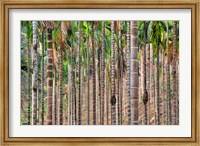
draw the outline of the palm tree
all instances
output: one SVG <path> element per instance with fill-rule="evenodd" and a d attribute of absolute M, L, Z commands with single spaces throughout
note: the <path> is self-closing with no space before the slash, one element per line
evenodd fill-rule
<path fill-rule="evenodd" d="M 72 105 L 71 102 L 72 98 L 71 93 L 72 88 L 71 87 L 71 66 L 72 65 L 68 64 L 68 125 L 71 125 L 72 124 L 71 120 L 72 120 L 71 114 L 72 116 L 72 110 L 71 109 Z M 68 56 L 69 61 L 70 60 L 70 56 Z"/>
<path fill-rule="evenodd" d="M 159 95 L 160 89 L 159 81 L 160 79 L 159 77 L 160 73 L 159 58 L 160 47 L 162 35 L 165 25 L 162 21 L 152 21 L 152 25 L 151 23 L 152 29 L 151 36 L 151 40 L 154 46 L 154 48 L 156 48 L 157 65 L 156 63 L 157 70 L 157 76 L 156 81 L 157 83 L 156 82 L 157 94 L 157 124 L 160 125 L 160 93 Z"/>
<path fill-rule="evenodd" d="M 153 54 L 152 44 L 149 44 L 150 52 L 150 95 L 149 93 L 150 99 L 149 97 L 150 101 L 149 99 L 149 104 L 151 102 L 152 104 L 152 101 L 150 98 L 152 98 L 152 99 L 155 98 L 154 89 L 154 85 L 155 87 L 154 82 L 154 67 L 153 63 L 154 65 L 153 61 L 154 63 Z M 151 111 L 152 113 L 153 113 L 151 109 L 150 109 L 149 118 L 150 124 L 152 124 L 150 118 L 151 117 Z M 154 121 L 156 118 L 155 117 L 157 116 L 154 116 Z M 148 107 L 150 108 L 150 106 Z"/>
<path fill-rule="evenodd" d="M 78 125 L 81 125 L 81 53 L 80 55 L 81 47 L 81 23 L 79 20 L 78 25 L 78 49 L 77 53 L 78 57 Z"/>
<path fill-rule="evenodd" d="M 52 125 L 52 101 L 53 85 L 53 57 L 52 40 L 52 29 L 56 28 L 55 27 L 55 26 L 54 22 L 50 21 L 51 22 L 47 21 L 43 21 L 41 22 L 44 27 L 47 28 L 47 125 Z"/>
<path fill-rule="evenodd" d="M 30 120 L 31 122 L 31 111 L 30 113 L 31 107 L 31 84 L 30 77 L 31 79 L 30 68 L 30 64 L 31 60 L 29 59 L 31 59 L 30 55 L 31 57 L 30 50 L 30 28 L 31 30 L 29 22 L 26 22 L 26 35 L 27 39 L 26 37 L 27 43 L 27 60 L 28 76 L 28 120 L 27 124 L 29 125 L 31 124 Z"/>
<path fill-rule="evenodd" d="M 53 70 L 52 50 L 52 31 L 49 27 L 47 30 L 47 45 L 48 49 L 47 50 L 48 54 L 47 58 L 48 56 L 47 63 L 47 108 L 48 106 L 47 110 L 48 108 L 47 117 L 47 125 L 52 125 L 52 85 L 53 87 L 52 81 L 53 73 L 52 68 Z"/>
<path fill-rule="evenodd" d="M 128 105 L 128 124 L 131 125 L 131 104 L 130 89 L 130 21 L 127 21 L 127 91 Z"/>
<path fill-rule="evenodd" d="M 70 52 L 71 52 L 71 56 L 72 64 L 71 69 L 72 83 L 72 102 L 71 100 L 72 104 L 72 124 L 75 125 L 76 121 L 76 105 L 75 107 L 76 103 L 76 93 L 75 78 L 75 60 L 74 53 L 75 55 L 74 50 L 75 50 L 74 47 L 73 43 L 74 43 L 72 38 L 72 46 Z"/>
<path fill-rule="evenodd" d="M 138 72 L 139 66 L 137 57 L 138 55 L 138 22 L 136 21 L 131 21 L 131 41 L 130 58 L 130 88 L 131 106 L 131 124 L 134 125 L 138 125 L 138 95 L 139 91 L 138 87 L 139 83 Z"/>
<path fill-rule="evenodd" d="M 59 63 L 58 64 L 60 63 L 59 59 L 57 59 L 57 51 L 58 52 L 56 48 L 57 47 L 56 43 L 58 40 L 57 41 L 58 36 L 56 32 L 58 31 L 54 30 L 53 32 L 52 30 L 52 44 L 53 60 L 53 70 L 54 74 L 53 87 L 53 97 L 52 101 L 54 101 L 54 103 L 52 103 L 52 112 L 54 112 L 54 117 L 51 118 L 54 118 L 54 123 L 52 124 L 57 125 L 58 119 L 57 108 L 58 110 L 58 100 L 57 102 L 58 98 L 56 98 L 60 96 L 58 95 L 57 97 L 57 75 L 58 69 L 57 60 L 58 60 Z"/>
<path fill-rule="evenodd" d="M 95 59 L 95 53 L 94 38 L 94 32 L 95 34 L 94 29 L 94 22 L 92 22 L 91 30 L 92 36 L 92 40 L 91 38 L 92 42 L 92 66 L 93 64 L 92 69 L 93 84 L 93 125 L 96 125 L 96 74 Z"/>
<path fill-rule="evenodd" d="M 77 113 L 76 106 L 76 77 L 75 79 L 76 75 L 75 77 L 76 72 L 75 67 L 75 42 L 74 37 L 75 39 L 75 34 L 74 30 L 75 32 L 74 22 L 71 22 L 72 29 L 71 42 L 70 54 L 71 58 L 71 68 L 72 84 L 72 102 L 71 100 L 72 104 L 72 124 L 75 125 L 77 121 L 76 116 L 76 111 Z"/>
<path fill-rule="evenodd" d="M 147 105 L 146 105 L 148 101 L 148 95 L 146 87 L 146 21 L 144 21 L 144 51 L 143 49 L 144 53 L 144 58 L 143 56 L 144 62 L 143 61 L 144 65 L 144 78 L 143 82 L 144 80 L 144 85 L 143 98 L 144 108 L 144 112 L 145 116 L 144 117 L 145 125 L 147 125 Z"/>
<path fill-rule="evenodd" d="M 114 45 L 114 21 L 111 21 L 111 101 L 110 99 L 111 107 L 111 125 L 115 125 L 116 123 L 116 104 L 115 89 L 115 67 L 114 62 L 115 64 L 114 56 L 115 52 Z"/>
<path fill-rule="evenodd" d="M 166 23 L 167 33 L 166 48 L 168 50 L 167 59 L 167 111 L 166 119 L 167 121 L 166 120 L 167 124 L 166 122 L 167 126 L 169 121 L 170 126 L 172 124 L 171 115 L 171 103 L 170 88 L 170 56 L 169 41 L 169 31 L 168 20 Z"/>
<path fill-rule="evenodd" d="M 89 80 L 89 74 L 90 76 L 89 71 L 89 48 L 88 43 L 86 43 L 87 45 L 87 125 L 91 124 L 90 123 L 90 97 L 89 99 L 90 95 L 90 91 Z M 89 42 L 89 38 L 87 35 L 87 42 Z"/>
<path fill-rule="evenodd" d="M 177 103 L 177 96 L 176 81 L 176 24 L 177 26 L 176 21 L 174 21 L 173 28 L 173 33 L 174 31 L 173 36 L 173 123 L 175 126 L 177 119 L 176 121 L 177 111 L 176 113 L 177 107 L 176 108 Z"/>
<path fill-rule="evenodd" d="M 122 91 L 121 87 L 122 83 L 122 71 L 123 69 L 121 65 L 122 63 L 122 55 L 121 51 L 122 53 L 121 38 L 121 21 L 117 21 L 116 24 L 116 31 L 117 35 L 116 39 L 117 37 L 116 44 L 117 44 L 116 61 L 117 63 L 116 64 L 117 80 L 116 79 L 117 83 L 116 90 L 117 106 L 117 111 L 118 125 L 121 125 L 122 123 L 122 93 L 121 95 Z"/>
<path fill-rule="evenodd" d="M 37 30 L 37 21 L 33 21 L 32 26 L 33 24 L 33 52 L 32 50 L 33 54 L 32 52 L 33 64 L 32 62 L 33 66 L 33 72 L 32 85 L 33 101 L 33 125 L 36 125 L 37 123 L 37 99 L 38 83 L 38 60 L 37 45 L 38 41 Z"/>
<path fill-rule="evenodd" d="M 61 48 L 60 48 L 59 63 L 59 67 L 60 65 L 59 70 L 59 89 L 60 103 L 60 113 L 59 111 L 60 115 L 59 114 L 60 122 L 59 120 L 60 123 L 58 124 L 62 125 L 63 123 L 63 95 L 62 91 L 63 93 L 62 88 L 62 79 L 63 65 L 63 53 Z"/>
<path fill-rule="evenodd" d="M 44 67 L 45 69 L 44 62 L 44 33 L 42 29 L 42 96 L 41 94 L 42 98 L 42 116 L 41 114 L 42 118 L 42 125 L 44 125 Z"/>
<path fill-rule="evenodd" d="M 104 83 L 105 67 L 105 62 L 104 58 L 105 52 L 105 21 L 102 21 L 102 51 L 101 66 L 101 110 L 100 125 L 104 125 L 104 88 L 105 84 Z"/>
<path fill-rule="evenodd" d="M 165 96 L 165 88 L 164 90 L 165 86 L 165 74 L 164 70 L 165 66 L 165 60 L 164 51 L 163 49 L 161 56 L 162 54 L 162 92 L 161 90 L 162 94 L 162 111 L 163 125 L 165 125 L 165 106 L 164 102 L 165 98 L 164 100 Z"/>
<path fill-rule="evenodd" d="M 156 96 L 157 98 L 156 91 L 156 78 L 155 80 L 156 76 L 157 72 L 156 73 L 156 68 L 154 58 L 153 59 L 153 85 L 154 91 L 153 89 L 154 101 L 154 125 L 156 125 L 157 119 L 157 115 L 156 102 Z"/>

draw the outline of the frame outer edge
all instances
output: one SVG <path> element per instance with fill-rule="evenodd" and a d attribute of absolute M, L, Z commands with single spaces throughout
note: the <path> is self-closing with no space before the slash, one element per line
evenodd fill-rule
<path fill-rule="evenodd" d="M 197 47 L 197 55 L 198 57 L 196 59 L 196 69 L 197 67 L 196 75 L 197 77 L 196 88 L 199 88 L 200 82 L 200 17 L 199 19 L 200 15 L 200 1 L 198 0 L 197 5 L 197 14 L 196 18 L 197 20 L 196 19 L 197 23 L 196 25 L 197 31 L 197 37 L 196 35 L 197 39 L 196 39 L 197 41 L 196 43 Z M 197 107 L 196 106 L 197 110 L 197 116 L 196 120 L 197 132 L 196 131 L 197 137 L 196 135 L 197 139 L 197 144 L 200 145 L 200 132 L 199 134 L 200 130 L 200 108 L 197 108 L 200 104 L 200 90 L 197 90 L 197 103 L 196 105 Z"/>
<path fill-rule="evenodd" d="M 9 73 L 3 69 L 8 69 L 8 61 L 6 64 L 6 59 L 9 59 L 5 56 L 4 58 L 4 56 L 6 53 L 5 47 L 8 47 L 8 39 L 6 42 L 3 38 L 8 37 L 8 33 L 6 36 L 6 33 L 5 28 L 6 28 L 5 24 L 7 24 L 6 19 L 5 8 L 5 4 L 8 2 L 4 3 L 6 1 L 2 0 L 4 1 L 0 1 L 1 6 L 0 11 L 1 11 L 3 15 L 1 15 L 1 24 L 2 24 L 0 28 L 0 44 L 1 42 L 0 48 L 1 46 L 0 53 L 1 57 L 0 58 L 0 65 L 3 67 L 0 67 L 0 97 L 3 97 L 0 99 L 1 103 L 0 112 L 1 127 L 2 127 L 0 136 L 1 144 L 5 145 L 7 143 L 6 140 L 8 138 L 6 134 L 6 127 L 4 127 L 6 124 L 4 120 L 4 116 L 6 116 L 5 107 L 6 106 L 5 103 L 6 103 L 5 98 L 6 93 L 4 92 L 8 91 L 4 83 L 7 81 L 8 82 L 7 78 L 5 78 L 9 76 L 4 73 Z M 196 81 L 194 85 L 195 85 L 195 91 L 194 95 L 196 96 L 195 99 L 195 107 L 196 111 L 195 112 L 195 116 L 194 121 L 196 119 L 195 123 L 196 127 L 195 134 L 196 143 L 190 144 L 193 145 L 199 145 L 199 129 L 200 131 L 199 122 L 200 108 L 198 108 L 198 105 L 200 105 L 200 90 L 197 90 L 199 86 L 200 82 L 199 73 L 200 75 L 200 57 L 199 59 L 200 53 L 200 47 L 199 45 L 200 39 L 199 35 L 200 33 L 199 29 L 200 25 L 199 19 L 200 15 L 199 4 L 200 4 L 199 0 L 191 1 L 191 2 L 195 2 L 195 10 L 196 8 L 195 17 L 196 21 L 192 21 L 195 23 L 195 29 L 197 29 L 197 31 L 193 30 L 195 31 L 195 41 L 194 43 L 195 49 L 194 49 L 197 54 L 195 54 L 195 64 L 194 69 L 195 73 L 194 73 Z M 98 145 L 104 145 L 103 143 L 99 143 Z M 37 1 L 32 0 L 32 4 L 33 3 Z M 160 144 L 163 142 L 158 142 L 156 143 Z M 18 0 L 16 0 L 16 3 L 18 3 Z M 42 145 L 44 144 L 39 144 L 38 142 L 38 145 Z M 93 142 L 89 143 L 92 144 L 92 143 Z M 8 127 L 8 122 L 7 125 Z M 176 144 L 179 145 L 181 144 Z"/>

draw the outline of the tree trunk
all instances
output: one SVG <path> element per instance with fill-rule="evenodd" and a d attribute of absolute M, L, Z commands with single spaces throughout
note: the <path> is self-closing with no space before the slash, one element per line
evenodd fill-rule
<path fill-rule="evenodd" d="M 154 72 L 153 76 L 154 84 L 154 125 L 158 124 L 157 123 L 157 115 L 156 102 L 156 95 L 157 97 L 156 92 L 156 78 L 155 80 L 157 72 L 156 71 L 156 67 L 154 61 L 153 62 L 153 68 Z"/>
<path fill-rule="evenodd" d="M 105 75 L 106 89 L 105 87 L 106 99 L 106 123 L 108 126 L 109 122 L 109 93 L 110 89 L 109 91 L 110 87 L 109 89 L 110 85 L 109 87 L 109 82 L 107 78 L 107 75 Z M 107 92 L 106 93 L 106 91 L 107 91 Z"/>
<path fill-rule="evenodd" d="M 78 53 L 77 51 L 78 59 L 78 125 L 81 125 L 81 111 L 82 113 L 81 109 L 82 111 L 81 102 L 81 53 L 80 55 L 81 47 L 81 30 L 80 25 L 81 27 L 81 23 L 79 20 L 78 25 Z"/>
<path fill-rule="evenodd" d="M 94 38 L 94 32 L 95 34 L 94 29 L 94 22 L 92 22 L 92 32 L 91 30 L 92 36 L 92 63 L 93 67 L 92 70 L 93 84 L 93 125 L 96 125 L 96 69 L 95 65 L 96 67 L 95 62 L 95 53 Z"/>
<path fill-rule="evenodd" d="M 52 42 L 52 31 L 51 29 L 47 29 L 47 41 L 48 45 L 47 54 L 48 52 L 47 61 L 47 125 L 52 125 L 52 99 L 53 83 L 52 79 L 53 75 L 53 57 Z"/>
<path fill-rule="evenodd" d="M 122 51 L 121 40 L 121 21 L 119 21 L 119 25 L 118 40 L 118 58 L 119 56 L 118 63 L 118 125 L 122 125 L 122 85 L 123 81 L 122 76 L 123 69 L 122 68 L 122 63 L 123 57 L 122 59 L 122 54 L 120 54 L 120 51 Z"/>
<path fill-rule="evenodd" d="M 176 64 L 177 65 L 176 72 L 177 70 L 176 74 L 177 72 L 176 76 L 177 80 L 176 78 L 177 86 L 177 96 L 176 94 L 177 98 L 177 111 L 176 115 L 177 113 L 176 117 L 177 116 L 176 120 L 176 124 L 179 125 L 179 58 Z"/>
<path fill-rule="evenodd" d="M 89 53 L 89 49 L 87 44 L 87 125 L 91 124 L 90 123 L 90 93 L 89 78 L 90 74 L 89 73 L 89 68 L 90 70 L 89 63 L 89 56 L 90 58 Z"/>
<path fill-rule="evenodd" d="M 56 69 L 54 69 L 54 88 L 53 86 L 54 90 L 53 88 L 54 92 L 53 90 L 54 96 L 54 125 L 57 125 L 57 95 L 56 90 L 57 84 L 56 75 L 57 77 Z"/>
<path fill-rule="evenodd" d="M 115 89 L 115 58 L 114 60 L 115 56 L 115 52 L 114 43 L 115 43 L 114 38 L 114 21 L 111 21 L 111 101 L 110 99 L 111 107 L 111 125 L 116 125 L 116 104 Z"/>
<path fill-rule="evenodd" d="M 102 21 L 102 51 L 101 66 L 101 73 L 100 71 L 101 75 L 101 100 L 100 98 L 101 102 L 101 110 L 100 121 L 100 125 L 104 125 L 104 88 L 105 84 L 104 82 L 105 68 L 105 61 L 104 57 L 105 53 L 105 21 Z"/>
<path fill-rule="evenodd" d="M 71 67 L 69 63 L 68 65 L 68 125 L 69 125 L 73 124 L 71 122 L 72 116 L 71 118 L 72 113 L 71 106 L 71 102 L 72 98 L 71 93 Z"/>
<path fill-rule="evenodd" d="M 31 123 L 31 110 L 30 112 L 31 108 L 31 82 L 30 77 L 31 79 L 30 66 L 31 59 L 30 46 L 30 39 L 28 35 L 27 37 L 27 61 L 28 75 L 28 120 L 27 124 L 30 125 Z M 27 25 L 29 25 L 28 23 Z"/>
<path fill-rule="evenodd" d="M 63 53 L 61 48 L 60 47 L 60 52 L 59 63 L 60 67 L 59 74 L 59 90 L 60 102 L 59 117 L 60 118 L 59 123 L 61 125 L 63 125 L 63 96 L 62 83 L 62 79 L 63 65 L 63 58 L 62 60 L 63 54 L 62 56 Z"/>
<path fill-rule="evenodd" d="M 38 60 L 37 45 L 38 40 L 36 39 L 38 39 L 37 32 L 37 21 L 33 21 L 33 54 L 32 52 L 33 64 L 32 62 L 33 66 L 33 74 L 32 83 L 33 103 L 33 125 L 37 125 L 37 99 L 38 83 Z"/>
<path fill-rule="evenodd" d="M 150 66 L 151 68 L 150 61 L 150 44 L 147 44 L 147 86 L 148 100 L 148 124 L 150 124 L 150 117 L 151 113 L 150 109 L 151 111 L 150 107 L 151 103 L 150 105 L 151 100 L 150 99 L 151 95 L 151 91 L 150 84 L 151 80 L 150 71 L 151 73 Z"/>
<path fill-rule="evenodd" d="M 159 52 L 160 48 L 159 50 L 158 39 L 157 42 L 157 80 L 156 78 L 157 86 L 157 125 L 160 125 L 160 95 L 159 94 L 160 88 L 159 84 L 160 86 L 160 82 L 159 79 L 160 81 L 159 74 L 160 76 L 159 60 L 160 62 L 159 57 Z"/>
<path fill-rule="evenodd" d="M 139 66 L 137 57 L 138 53 L 138 22 L 136 21 L 131 21 L 131 41 L 130 58 L 130 89 L 131 107 L 131 124 L 134 125 L 138 125 L 138 103 L 139 105 L 138 101 L 139 97 L 138 96 L 139 86 L 138 69 Z"/>
<path fill-rule="evenodd" d="M 73 113 L 72 124 L 75 125 L 76 125 L 76 119 L 77 121 L 76 116 L 76 88 L 75 75 L 76 71 L 75 70 L 75 50 L 73 46 L 72 51 L 72 109 Z"/>
<path fill-rule="evenodd" d="M 165 110 L 164 112 L 165 108 L 164 100 L 165 98 L 165 88 L 164 90 L 165 86 L 165 80 L 164 76 L 165 78 L 164 70 L 165 66 L 165 62 L 164 59 L 165 61 L 164 55 L 164 51 L 163 49 L 162 56 L 162 115 L 163 125 L 165 125 Z"/>
<path fill-rule="evenodd" d="M 174 125 L 178 124 L 175 122 L 177 122 L 176 117 L 177 109 L 176 105 L 177 103 L 177 97 L 176 93 L 177 95 L 176 82 L 176 21 L 174 21 L 173 30 L 174 30 L 173 39 L 173 123 Z"/>
<path fill-rule="evenodd" d="M 172 124 L 171 113 L 171 103 L 170 88 L 170 56 L 169 41 L 169 35 L 168 28 L 169 30 L 168 25 L 168 21 L 166 22 L 167 26 L 166 25 L 167 29 L 167 39 L 166 44 L 167 42 L 166 47 L 167 51 L 168 49 L 167 60 L 167 117 L 166 115 L 167 119 L 166 117 L 167 121 L 166 123 L 168 126 L 168 121 L 170 126 Z"/>
<path fill-rule="evenodd" d="M 144 48 L 143 52 L 144 50 L 144 55 L 143 60 L 144 58 L 143 62 L 144 60 L 143 64 L 144 62 L 144 71 L 143 69 L 144 73 L 143 71 L 144 77 L 144 86 L 143 97 L 144 111 L 144 116 L 145 114 L 144 118 L 144 122 L 146 126 L 147 124 L 147 109 L 148 95 L 146 87 L 146 67 L 147 69 L 146 62 L 146 23 L 144 20 Z"/>
<path fill-rule="evenodd" d="M 152 44 L 149 44 L 150 52 L 150 101 L 148 102 L 151 102 L 150 105 L 151 105 L 153 99 L 155 98 L 154 89 L 154 73 L 153 58 L 153 53 Z M 150 124 L 154 124 L 152 123 L 151 122 L 151 113 L 154 113 L 154 110 L 153 112 L 151 108 L 150 107 L 150 111 L 149 115 L 150 119 L 148 120 L 150 120 Z"/>
<path fill-rule="evenodd" d="M 126 53 L 127 57 L 127 91 L 128 105 L 128 125 L 131 125 L 131 104 L 130 89 L 130 21 L 127 21 L 127 55 Z"/>
<path fill-rule="evenodd" d="M 44 63 L 44 32 L 42 32 L 42 88 L 41 86 L 42 90 L 42 94 L 41 92 L 42 96 L 41 94 L 42 98 L 42 111 L 41 115 L 42 121 L 42 125 L 44 125 L 44 66 L 45 68 Z"/>

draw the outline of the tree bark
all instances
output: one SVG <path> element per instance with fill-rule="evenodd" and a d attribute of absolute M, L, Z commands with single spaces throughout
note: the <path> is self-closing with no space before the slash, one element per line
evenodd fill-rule
<path fill-rule="evenodd" d="M 177 97 L 176 93 L 177 95 L 176 82 L 176 21 L 174 21 L 173 30 L 174 30 L 173 34 L 174 32 L 173 37 L 173 124 L 176 125 L 177 119 L 176 120 L 177 116 L 177 110 L 176 112 L 177 108 L 176 106 L 177 104 Z"/>
<path fill-rule="evenodd" d="M 95 53 L 94 38 L 94 32 L 95 34 L 94 29 L 94 22 L 92 22 L 92 32 L 91 30 L 92 36 L 92 66 L 93 64 L 92 70 L 93 84 L 93 125 L 96 125 L 96 69 L 95 65 L 96 67 L 95 62 Z"/>
<path fill-rule="evenodd" d="M 160 76 L 160 71 L 159 60 L 160 62 L 159 58 L 159 54 L 160 50 L 159 52 L 160 48 L 159 50 L 158 39 L 157 42 L 157 65 L 156 63 L 157 67 L 156 65 L 157 69 L 157 80 L 156 78 L 157 86 L 157 125 L 160 125 L 160 93 L 159 95 L 160 87 L 160 81 L 159 74 Z"/>
<path fill-rule="evenodd" d="M 134 125 L 138 125 L 138 92 L 139 79 L 138 78 L 138 68 L 139 66 L 137 57 L 138 53 L 138 22 L 136 21 L 131 21 L 131 40 L 130 63 L 130 89 L 131 107 L 131 124 Z"/>
<path fill-rule="evenodd" d="M 143 64 L 144 62 L 144 71 L 143 69 L 144 73 L 143 71 L 144 77 L 144 86 L 143 97 L 144 111 L 144 122 L 146 126 L 148 121 L 147 114 L 147 107 L 148 97 L 148 93 L 146 87 L 146 67 L 147 69 L 146 62 L 146 23 L 144 20 L 144 48 L 143 52 L 144 50 L 144 55 L 143 60 L 144 58 L 143 62 L 144 60 Z"/>
<path fill-rule="evenodd" d="M 47 29 L 47 42 L 48 46 L 47 53 L 48 53 L 47 60 L 47 125 L 52 125 L 52 101 L 53 81 L 53 57 L 52 42 L 52 31 L 51 29 Z"/>
<path fill-rule="evenodd" d="M 78 53 L 77 51 L 78 59 L 78 125 L 81 125 L 82 122 L 81 119 L 82 116 L 81 115 L 82 106 L 81 105 L 81 53 L 80 55 L 81 47 L 81 30 L 80 25 L 81 27 L 81 23 L 79 20 L 78 25 Z"/>
<path fill-rule="evenodd" d="M 38 41 L 37 30 L 37 21 L 33 21 L 32 25 L 33 23 L 33 51 L 32 56 L 33 60 L 32 65 L 33 63 L 33 71 L 32 86 L 32 91 L 33 95 L 32 93 L 33 99 L 33 125 L 37 125 L 37 102 L 38 86 L 38 60 L 37 45 Z"/>
<path fill-rule="evenodd" d="M 32 100 L 31 95 L 31 80 L 30 65 L 31 60 L 30 45 L 30 40 L 28 39 L 30 39 L 28 35 L 27 38 L 27 61 L 28 75 L 28 120 L 27 124 L 30 125 L 31 123 L 31 110 L 30 112 L 31 108 L 31 98 Z M 28 23 L 27 25 L 29 25 Z"/>
<path fill-rule="evenodd" d="M 131 125 L 131 104 L 130 89 L 130 21 L 127 21 L 127 53 L 126 51 L 127 55 L 126 53 L 127 57 L 127 91 L 128 105 L 128 124 Z"/>
<path fill-rule="evenodd" d="M 116 125 L 116 104 L 115 89 L 115 61 L 114 56 L 115 52 L 114 43 L 115 42 L 114 39 L 114 21 L 111 21 L 111 101 L 110 99 L 111 107 L 111 125 Z"/>
<path fill-rule="evenodd" d="M 100 125 L 104 125 L 104 89 L 105 83 L 104 83 L 105 67 L 105 63 L 104 59 L 105 53 L 105 21 L 102 21 L 102 53 L 101 57 L 102 55 L 101 62 L 101 73 L 100 71 L 101 75 L 101 100 L 100 98 L 101 102 L 101 113 L 100 118 L 101 116 L 100 121 Z"/>

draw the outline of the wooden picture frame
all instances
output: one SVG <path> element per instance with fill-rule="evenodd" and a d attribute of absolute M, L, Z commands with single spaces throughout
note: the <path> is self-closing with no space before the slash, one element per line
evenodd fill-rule
<path fill-rule="evenodd" d="M 200 62 L 199 58 L 200 54 L 199 37 L 200 32 L 199 31 L 199 16 L 200 10 L 199 6 L 200 2 L 199 0 L 195 0 L 189 1 L 185 0 L 155 1 L 151 0 L 139 1 L 130 0 L 132 1 L 109 0 L 105 1 L 101 0 L 95 1 L 91 1 L 89 0 L 85 1 L 77 0 L 79 1 L 68 0 L 64 1 L 64 0 L 55 1 L 45 0 L 41 1 L 37 0 L 32 0 L 28 1 L 22 0 L 1 0 L 1 44 L 0 55 L 1 53 L 0 62 L 1 67 L 0 78 L 0 87 L 1 113 L 0 117 L 1 127 L 1 145 L 11 145 L 15 144 L 20 145 L 24 144 L 26 145 L 35 144 L 39 145 L 50 144 L 56 145 L 55 144 L 71 145 L 75 144 L 80 145 L 115 145 L 113 144 L 122 145 L 128 144 L 137 145 L 162 145 L 166 144 L 173 145 L 199 145 L 199 120 L 200 110 L 199 103 L 200 93 L 198 89 L 200 84 L 199 75 L 199 68 Z M 45 137 L 37 138 L 35 137 L 31 138 L 9 137 L 9 107 L 9 80 L 8 76 L 9 74 L 8 59 L 9 55 L 8 51 L 9 45 L 9 38 L 8 31 L 9 21 L 8 17 L 9 13 L 9 9 L 13 8 L 18 9 L 23 9 L 46 8 L 56 8 L 58 9 L 65 8 L 112 8 L 118 9 L 122 8 L 127 9 L 133 8 L 137 9 L 141 8 L 146 9 L 191 9 L 192 17 L 192 31 L 191 29 L 192 37 L 192 102 L 192 136 L 189 138 L 180 137 L 174 138 L 169 138 L 165 137 L 161 138 L 119 138 L 115 137 L 111 138 L 106 137 L 98 138 L 43 138 Z"/>

